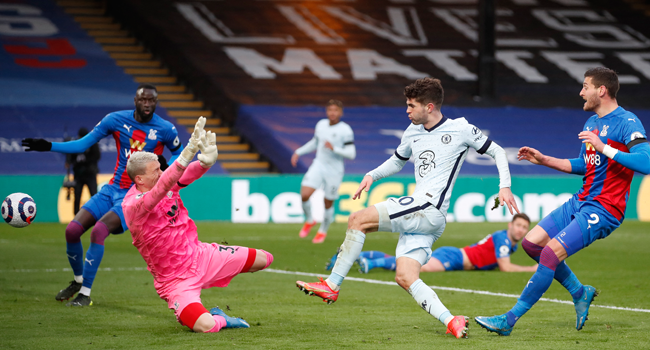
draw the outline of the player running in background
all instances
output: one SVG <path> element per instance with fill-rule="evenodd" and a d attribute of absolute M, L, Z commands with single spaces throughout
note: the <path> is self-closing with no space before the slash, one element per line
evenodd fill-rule
<path fill-rule="evenodd" d="M 631 182 L 635 171 L 645 174 L 650 173 L 650 147 L 641 121 L 632 113 L 618 106 L 616 96 L 619 89 L 618 77 L 615 71 L 602 67 L 587 70 L 580 95 L 585 101 L 583 110 L 597 113 L 588 119 L 578 137 L 583 142 L 578 159 L 560 159 L 548 156 L 531 147 L 522 147 L 519 151 L 518 158 L 535 164 L 544 165 L 563 172 L 583 175 L 583 187 L 568 201 L 543 219 L 526 236 L 522 242 L 523 249 L 534 259 L 539 262 L 538 268 L 524 289 L 515 306 L 506 314 L 490 317 L 476 317 L 476 322 L 490 331 L 503 335 L 509 335 L 517 321 L 536 303 L 550 286 L 555 277 L 572 295 L 577 316 L 576 330 L 582 329 L 587 318 L 590 305 L 597 293 L 594 287 L 581 284 L 564 260 L 596 241 L 606 237 L 619 227 L 623 220 Z"/>
<path fill-rule="evenodd" d="M 155 289 L 174 311 L 178 321 L 196 332 L 217 332 L 222 328 L 249 328 L 248 323 L 242 319 L 230 317 L 217 307 L 207 310 L 201 303 L 200 294 L 202 289 L 213 287 L 226 287 L 235 275 L 245 272 L 254 272 L 269 267 L 274 257 L 266 251 L 242 247 L 203 243 L 199 241 L 196 227 L 181 199 L 179 191 L 201 177 L 216 162 L 218 154 L 215 134 L 203 131 L 206 118 L 200 117 L 188 145 L 163 174 L 156 155 L 148 152 L 139 152 L 132 155 L 127 164 L 128 175 L 135 184 L 128 192 L 122 204 L 134 244 L 146 262 L 149 270 L 153 276 Z M 200 148 L 199 161 L 189 163 Z"/>
<path fill-rule="evenodd" d="M 304 145 L 296 150 L 292 156 L 291 161 L 292 165 L 296 167 L 299 157 L 310 152 L 316 151 L 316 157 L 302 180 L 301 187 L 302 206 L 305 217 L 305 223 L 299 234 L 301 238 L 307 237 L 311 229 L 316 223 L 311 214 L 311 205 L 309 200 L 315 190 L 322 186 L 324 190 L 324 200 L 325 210 L 323 220 L 316 235 L 313 239 L 312 243 L 321 243 L 325 240 L 329 226 L 334 220 L 334 201 L 339 198 L 338 190 L 344 176 L 344 158 L 353 160 L 356 156 L 356 149 L 354 145 L 354 133 L 347 123 L 340 121 L 343 114 L 343 105 L 341 101 L 335 100 L 329 100 L 326 109 L 327 119 L 320 120 L 315 127 L 314 137 Z"/>
<path fill-rule="evenodd" d="M 412 195 L 388 200 L 354 213 L 349 217 L 345 240 L 341 246 L 338 258 L 327 280 L 313 283 L 297 282 L 297 286 L 306 293 L 317 295 L 330 304 L 337 300 L 342 282 L 362 250 L 366 234 L 377 231 L 400 233 L 396 249 L 396 282 L 409 293 L 423 309 L 444 324 L 456 338 L 467 337 L 468 318 L 464 316 L 453 316 L 441 302 L 434 291 L 419 278 L 420 268 L 430 260 L 432 244 L 441 236 L 446 224 L 446 216 L 454 183 L 470 147 L 476 149 L 479 154 L 488 154 L 496 160 L 500 178 L 499 198 L 502 205 L 507 204 L 509 209 L 519 212 L 509 187 L 511 182 L 506 154 L 504 150 L 463 118 L 453 120 L 444 117 L 440 110 L 444 95 L 440 80 L 431 78 L 423 78 L 406 87 L 404 93 L 406 97 L 408 116 L 412 123 L 406 130 L 394 155 L 377 168 L 366 174 L 352 199 L 358 199 L 363 190 L 368 191 L 373 182 L 399 172 L 411 157 L 415 160 L 416 187 Z"/>
<path fill-rule="evenodd" d="M 74 279 L 67 288 L 61 290 L 55 298 L 60 301 L 67 300 L 79 293 L 73 300 L 67 303 L 68 306 L 88 306 L 93 304 L 90 295 L 93 282 L 104 254 L 105 239 L 110 233 L 117 234 L 123 233 L 127 228 L 123 215 L 121 203 L 132 183 L 126 173 L 127 160 L 133 152 L 146 151 L 161 155 L 165 146 L 171 151 L 174 159 L 182 149 L 175 126 L 154 113 L 157 103 L 157 90 L 153 85 L 143 84 L 138 87 L 134 98 L 135 110 L 126 110 L 109 113 L 97 124 L 93 130 L 81 139 L 69 142 L 50 142 L 43 139 L 24 138 L 22 145 L 27 147 L 26 151 L 49 151 L 63 153 L 81 153 L 108 135 L 114 136 L 118 153 L 114 175 L 108 185 L 103 186 L 99 192 L 86 202 L 66 228 L 65 233 L 68 259 L 73 271 Z M 90 245 L 84 260 L 83 247 L 80 238 L 92 226 Z"/>
<path fill-rule="evenodd" d="M 477 243 L 463 248 L 451 247 L 439 247 L 432 252 L 430 261 L 421 267 L 421 272 L 436 272 L 470 270 L 493 270 L 498 267 L 501 272 L 535 272 L 538 266 L 523 266 L 511 263 L 510 257 L 517 249 L 517 245 L 529 230 L 530 220 L 526 214 L 520 213 L 514 215 L 506 230 L 501 230 L 490 234 Z M 365 251 L 360 254 L 357 261 L 360 267 L 359 272 L 366 273 L 375 268 L 381 268 L 394 271 L 396 267 L 396 257 L 377 251 Z M 336 259 L 336 254 L 328 266 L 328 270 L 332 268 Z"/>

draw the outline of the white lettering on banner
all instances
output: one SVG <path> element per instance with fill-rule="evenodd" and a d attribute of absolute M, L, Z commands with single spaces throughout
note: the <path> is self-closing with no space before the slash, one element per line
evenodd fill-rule
<path fill-rule="evenodd" d="M 602 24 L 604 22 L 616 22 L 616 19 L 608 12 L 604 10 L 602 16 L 591 10 L 551 10 L 535 9 L 531 11 L 532 15 L 538 19 L 548 27 L 563 32 L 566 39 L 574 42 L 585 47 L 615 49 L 620 48 L 637 49 L 650 47 L 650 40 L 639 33 L 628 27 L 624 27 L 634 35 L 627 33 L 622 29 L 614 25 Z M 594 24 L 576 24 L 570 20 L 576 17 L 592 22 Z M 608 39 L 598 39 L 607 34 Z"/>
<path fill-rule="evenodd" d="M 331 45 L 344 44 L 345 40 L 334 31 L 328 27 L 308 10 L 306 7 L 302 6 L 297 7 L 282 5 L 277 5 L 278 10 L 292 23 L 304 33 L 311 38 L 317 43 Z"/>
<path fill-rule="evenodd" d="M 250 184 L 249 180 L 232 180 L 232 195 L 231 218 L 232 222 L 239 223 L 267 223 L 270 217 L 269 212 L 269 208 L 270 204 L 267 196 L 261 193 L 250 193 Z"/>
<path fill-rule="evenodd" d="M 271 219 L 276 223 L 300 223 L 304 221 L 303 211 L 301 206 L 302 200 L 300 194 L 292 192 L 285 192 L 276 196 L 271 203 Z"/>
<path fill-rule="evenodd" d="M 474 42 L 478 42 L 478 25 L 475 19 L 478 15 L 478 10 L 475 8 L 467 8 L 445 9 L 431 8 L 430 10 L 438 17 L 467 38 Z M 558 47 L 557 42 L 551 38 L 538 39 L 528 38 L 496 38 L 496 45 L 502 47 L 510 46 L 521 47 Z M 510 23 L 501 21 L 497 21 L 495 28 L 496 33 L 509 33 L 516 32 L 516 27 Z M 496 10 L 496 17 L 513 16 L 513 11 L 509 9 L 500 8 Z"/>
<path fill-rule="evenodd" d="M 492 210 L 494 203 L 494 199 L 498 194 L 486 197 L 483 193 L 470 192 L 459 196 L 454 203 L 453 214 L 448 214 L 448 222 L 454 221 L 459 222 L 504 222 L 511 221 L 513 215 L 509 211 L 505 205 Z M 525 212 L 531 219 L 531 221 L 537 221 L 548 215 L 555 209 L 560 206 L 573 196 L 569 193 L 564 193 L 556 195 L 549 193 L 535 194 L 537 193 L 525 193 L 523 202 L 516 194 L 514 197 L 520 212 Z M 484 215 L 474 215 L 475 207 L 484 207 L 481 211 Z"/>
<path fill-rule="evenodd" d="M 578 82 L 582 83 L 584 79 L 584 72 L 593 67 L 604 66 L 602 63 L 593 61 L 580 62 L 573 59 L 599 59 L 604 57 L 604 55 L 598 52 L 559 52 L 541 51 L 540 54 L 546 59 L 565 71 Z M 640 83 L 640 79 L 638 77 L 631 75 L 618 75 L 619 83 L 624 84 L 636 84 Z"/>
<path fill-rule="evenodd" d="M 624 62 L 628 64 L 647 78 L 650 79 L 650 62 L 647 60 L 650 60 L 650 53 L 646 52 L 640 53 L 616 52 L 615 55 Z"/>
<path fill-rule="evenodd" d="M 403 53 L 406 56 L 424 56 L 435 65 L 449 75 L 460 81 L 473 81 L 477 80 L 477 76 L 461 65 L 451 57 L 464 57 L 465 53 L 458 50 L 418 50 L 404 50 Z"/>
<path fill-rule="evenodd" d="M 239 223 L 268 223 L 270 219 L 276 223 L 299 223 L 304 221 L 301 203 L 302 202 L 300 194 L 295 192 L 283 192 L 274 197 L 272 201 L 263 193 L 250 193 L 250 180 L 232 180 L 231 217 L 232 222 Z M 312 217 L 316 222 L 321 222 L 324 214 L 324 193 L 322 189 L 318 189 L 311 195 L 310 200 L 312 207 Z"/>
<path fill-rule="evenodd" d="M 384 56 L 373 50 L 367 49 L 349 49 L 347 53 L 353 78 L 357 80 L 377 80 L 377 73 L 386 74 L 392 74 L 399 75 L 411 79 L 418 79 L 428 76 L 428 74 L 417 71 L 410 66 L 401 64 L 392 58 Z"/>
<path fill-rule="evenodd" d="M 549 193 L 535 194 L 537 193 L 526 193 L 523 197 L 523 205 L 526 213 L 532 221 L 538 221 L 542 218 L 547 216 L 555 209 L 569 200 L 573 195 L 569 193 L 564 193 L 556 195 Z"/>
<path fill-rule="evenodd" d="M 265 36 L 250 36 L 236 35 L 203 4 L 197 2 L 192 4 L 182 3 L 176 3 L 175 6 L 182 16 L 191 23 L 209 40 L 216 43 L 241 44 L 294 44 L 295 40 L 290 34 L 283 37 Z"/>
<path fill-rule="evenodd" d="M 253 49 L 237 47 L 224 47 L 224 50 L 229 57 L 246 72 L 253 77 L 259 79 L 272 79 L 277 76 L 269 68 L 279 73 L 288 73 L 299 74 L 308 69 L 321 79 L 341 79 L 341 75 L 323 61 L 311 49 L 287 48 L 281 63 L 270 57 L 262 55 Z"/>
<path fill-rule="evenodd" d="M 0 4 L 0 12 L 4 13 L 9 12 L 15 12 L 17 16 L 0 16 L 0 35 L 15 36 L 50 36 L 58 33 L 59 31 L 55 24 L 48 19 L 41 16 L 42 12 L 39 8 L 33 6 L 20 4 Z"/>
<path fill-rule="evenodd" d="M 345 7 L 323 6 L 322 8 L 329 14 L 342 20 L 347 23 L 355 25 L 362 29 L 388 40 L 397 45 L 403 46 L 408 45 L 416 46 L 427 45 L 427 40 L 424 31 L 418 17 L 416 8 L 406 8 L 388 7 L 387 9 L 390 25 L 372 18 L 358 11 L 351 7 Z M 406 11 L 407 9 L 417 34 L 417 39 L 413 36 L 409 29 L 409 23 L 407 19 Z"/>
<path fill-rule="evenodd" d="M 529 65 L 522 58 L 534 58 L 533 54 L 527 51 L 496 51 L 496 59 L 507 67 L 514 71 L 519 77 L 523 78 L 526 82 L 533 83 L 548 83 L 548 78 L 541 74 L 536 68 Z"/>
<path fill-rule="evenodd" d="M 23 148 L 21 145 L 21 140 L 19 139 L 12 139 L 0 138 L 0 152 L 5 153 L 23 152 Z"/>

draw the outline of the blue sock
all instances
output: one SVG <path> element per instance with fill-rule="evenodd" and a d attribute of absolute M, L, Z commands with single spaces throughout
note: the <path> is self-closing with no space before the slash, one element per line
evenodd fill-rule
<path fill-rule="evenodd" d="M 359 256 L 359 258 L 373 259 L 382 258 L 386 256 L 386 254 L 382 252 L 378 251 L 362 251 Z"/>
<path fill-rule="evenodd" d="M 389 270 L 394 271 L 396 266 L 396 258 L 394 257 L 388 257 L 386 258 L 381 258 L 372 260 L 372 265 L 375 267 L 380 267 Z"/>
<path fill-rule="evenodd" d="M 75 276 L 81 276 L 84 270 L 83 251 L 83 246 L 81 241 L 74 243 L 65 242 L 67 247 L 66 251 L 69 262 Z"/>
<path fill-rule="evenodd" d="M 540 299 L 543 294 L 550 286 L 553 280 L 554 271 L 547 267 L 542 265 L 540 265 L 535 273 L 529 281 L 522 293 L 515 306 L 510 311 L 508 314 L 512 313 L 508 319 L 508 323 L 510 326 L 514 326 L 515 322 L 522 316 Z"/>
<path fill-rule="evenodd" d="M 83 287 L 91 288 L 99 266 L 103 257 L 104 251 L 104 245 L 99 244 L 95 243 L 91 243 L 89 248 L 86 254 L 83 271 Z"/>
<path fill-rule="evenodd" d="M 578 299 L 583 295 L 584 289 L 582 284 L 568 266 L 564 260 L 560 265 L 556 268 L 555 279 L 563 285 L 571 294 L 574 300 Z"/>

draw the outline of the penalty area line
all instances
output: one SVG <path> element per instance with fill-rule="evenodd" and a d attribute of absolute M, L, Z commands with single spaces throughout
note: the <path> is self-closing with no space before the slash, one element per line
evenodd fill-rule
<path fill-rule="evenodd" d="M 520 295 L 494 292 L 451 287 L 437 286 L 431 285 L 430 287 L 435 290 L 441 290 L 458 292 L 463 293 L 514 298 L 516 299 L 520 297 Z M 327 277 L 327 275 L 295 271 L 287 271 L 268 268 L 262 271 L 274 273 L 283 274 L 316 277 Z M 396 282 L 376 280 L 364 278 L 352 277 L 346 277 L 345 280 L 357 281 L 360 282 L 385 285 L 398 286 Z M 616 310 L 641 312 L 650 313 L 649 309 L 632 308 L 593 304 L 590 306 L 600 308 Z M 545 298 L 540 298 L 540 301 L 544 301 L 563 304 L 573 305 L 573 302 L 564 300 Z"/>

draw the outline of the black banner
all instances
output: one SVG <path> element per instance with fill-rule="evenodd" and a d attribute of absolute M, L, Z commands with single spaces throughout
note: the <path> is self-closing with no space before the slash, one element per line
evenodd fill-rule
<path fill-rule="evenodd" d="M 404 105 L 403 87 L 416 79 L 425 76 L 440 78 L 446 91 L 445 105 L 486 105 L 477 99 L 478 39 L 478 8 L 476 0 L 255 1 L 251 0 L 197 1 L 142 0 L 109 2 L 113 13 L 127 21 L 141 38 L 149 42 L 178 73 L 199 82 L 199 90 L 208 96 L 224 95 L 238 103 L 280 105 L 321 105 L 330 98 L 340 99 L 347 105 Z M 496 28 L 496 100 L 490 104 L 529 107 L 582 107 L 582 100 L 579 96 L 584 72 L 589 67 L 606 66 L 617 71 L 621 82 L 619 104 L 633 108 L 649 108 L 650 66 L 650 28 L 647 16 L 622 1 L 550 0 L 511 0 L 498 2 Z"/>

